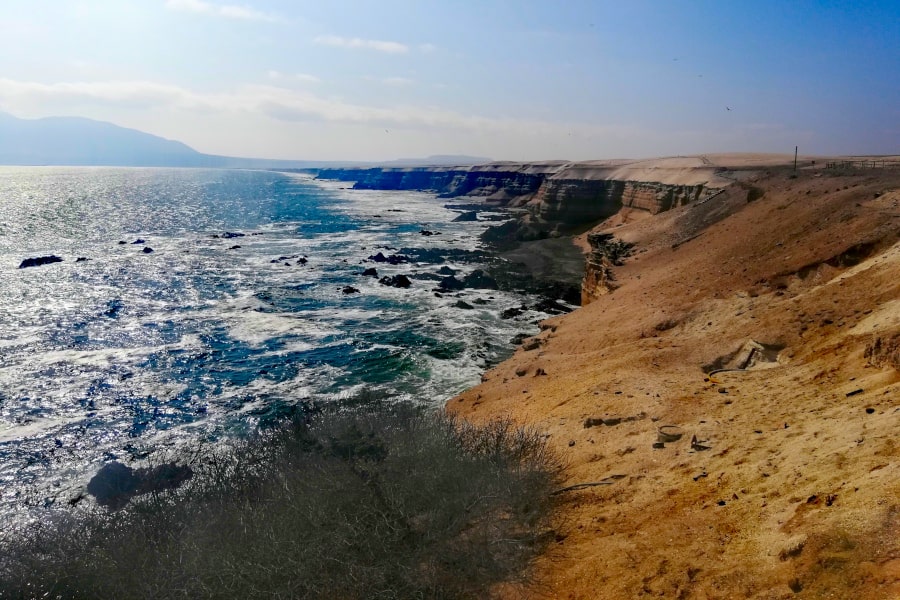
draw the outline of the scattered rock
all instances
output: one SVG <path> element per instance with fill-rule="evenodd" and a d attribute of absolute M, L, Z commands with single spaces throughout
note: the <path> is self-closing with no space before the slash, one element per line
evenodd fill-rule
<path fill-rule="evenodd" d="M 442 279 L 439 283 L 439 287 L 443 290 L 461 290 L 465 287 L 463 283 L 457 279 L 452 275 Z"/>
<path fill-rule="evenodd" d="M 470 222 L 477 221 L 477 211 L 468 211 L 462 213 L 452 220 L 455 222 Z"/>
<path fill-rule="evenodd" d="M 151 247 L 147 246 L 146 246 L 142 249 L 142 253 L 149 254 L 149 253 L 153 253 L 154 251 Z"/>
<path fill-rule="evenodd" d="M 585 419 L 583 426 L 585 428 L 591 428 L 591 427 L 603 425 L 603 418 L 592 418 L 588 417 L 590 418 Z"/>
<path fill-rule="evenodd" d="M 234 250 L 239 249 L 242 247 L 239 245 L 234 245 L 230 247 L 229 246 L 228 250 Z"/>
<path fill-rule="evenodd" d="M 62 258 L 54 255 L 45 256 L 25 259 L 21 262 L 18 268 L 21 269 L 55 263 L 64 261 Z"/>
<path fill-rule="evenodd" d="M 522 308 L 513 307 L 502 311 L 500 315 L 501 319 L 509 319 L 517 317 L 523 314 L 524 310 Z"/>
<path fill-rule="evenodd" d="M 536 338 L 532 338 L 532 339 L 522 345 L 524 351 L 529 351 L 537 349 L 541 346 L 541 340 Z"/>
<path fill-rule="evenodd" d="M 436 235 L 439 233 L 424 229 L 419 232 L 422 236 L 427 236 L 425 237 Z"/>
<path fill-rule="evenodd" d="M 458 308 L 466 310 L 472 310 L 474 307 L 470 304 L 462 300 L 458 300 L 454 305 L 457 309 Z"/>
<path fill-rule="evenodd" d="M 442 266 L 438 271 L 438 274 L 447 276 L 448 275 L 455 275 L 456 271 L 455 270 L 451 268 L 446 266 Z"/>
<path fill-rule="evenodd" d="M 462 283 L 467 288 L 490 289 L 498 289 L 498 285 L 497 281 L 482 270 L 477 269 L 463 277 Z"/>
<path fill-rule="evenodd" d="M 75 262 L 77 263 L 89 261 L 90 259 L 86 257 L 78 257 Z"/>
<path fill-rule="evenodd" d="M 406 275 L 401 274 L 399 275 L 382 277 L 379 281 L 380 284 L 399 288 L 409 288 L 411 285 L 411 281 Z"/>
<path fill-rule="evenodd" d="M 845 394 L 846 397 L 850 397 L 863 393 L 864 390 L 860 388 L 852 391 Z"/>
<path fill-rule="evenodd" d="M 144 239 L 138 238 L 139 239 L 135 239 L 132 243 L 134 245 L 139 245 L 144 244 L 146 243 Z"/>
<path fill-rule="evenodd" d="M 343 295 L 344 294 L 351 294 L 358 293 L 361 291 L 360 290 L 351 286 L 345 286 L 342 290 Z"/>
<path fill-rule="evenodd" d="M 545 298 L 533 306 L 533 310 L 553 314 L 562 314 L 571 312 L 573 310 L 553 299 Z"/>
<path fill-rule="evenodd" d="M 377 269 L 373 268 L 366 268 L 361 274 L 361 276 L 378 277 L 378 274 Z"/>
<path fill-rule="evenodd" d="M 573 447 L 576 445 L 576 441 L 574 440 L 570 440 L 568 444 L 569 447 Z"/>
<path fill-rule="evenodd" d="M 409 257 L 403 255 L 397 254 L 386 256 L 380 251 L 377 254 L 369 256 L 368 259 L 378 263 L 387 263 L 393 265 L 395 265 L 409 262 Z"/>
<path fill-rule="evenodd" d="M 220 236 L 225 239 L 230 239 L 240 237 L 244 237 L 245 235 L 244 233 L 236 232 L 226 232 Z"/>

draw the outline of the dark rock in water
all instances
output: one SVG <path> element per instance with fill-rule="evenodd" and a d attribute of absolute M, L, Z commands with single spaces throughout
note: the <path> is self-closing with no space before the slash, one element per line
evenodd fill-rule
<path fill-rule="evenodd" d="M 107 303 L 107 310 L 103 313 L 108 317 L 115 318 L 124 305 L 121 300 L 117 299 L 113 299 Z"/>
<path fill-rule="evenodd" d="M 513 307 L 502 311 L 500 315 L 501 319 L 509 319 L 517 317 L 523 314 L 524 311 L 523 308 L 517 307 Z"/>
<path fill-rule="evenodd" d="M 242 247 L 239 245 L 234 245 L 228 248 L 230 250 L 240 249 Z"/>
<path fill-rule="evenodd" d="M 345 286 L 342 290 L 343 295 L 344 294 L 351 294 L 358 293 L 361 291 L 360 290 L 351 286 Z"/>
<path fill-rule="evenodd" d="M 468 310 L 472 310 L 474 307 L 470 304 L 462 300 L 459 300 L 453 305 L 457 308 Z"/>
<path fill-rule="evenodd" d="M 572 312 L 572 309 L 566 306 L 561 304 L 555 300 L 546 298 L 534 305 L 533 310 L 554 314 L 560 314 Z"/>
<path fill-rule="evenodd" d="M 476 298 L 473 302 L 478 305 L 484 305 L 488 304 L 488 300 L 486 300 L 482 298 Z"/>
<path fill-rule="evenodd" d="M 377 277 L 378 275 L 377 269 L 373 268 L 367 268 L 360 274 L 363 276 Z"/>
<path fill-rule="evenodd" d="M 139 238 L 132 242 L 133 245 L 140 245 L 146 243 L 144 239 Z"/>
<path fill-rule="evenodd" d="M 95 497 L 98 504 L 114 510 L 124 507 L 133 496 L 176 488 L 193 476 L 193 471 L 187 466 L 181 466 L 170 463 L 151 468 L 133 469 L 117 461 L 105 464 L 90 481 L 87 486 L 88 493 Z"/>
<path fill-rule="evenodd" d="M 446 275 L 444 276 L 451 275 L 449 276 L 455 275 L 456 271 L 451 268 L 446 266 L 442 266 L 437 272 L 441 275 Z"/>
<path fill-rule="evenodd" d="M 307 264 L 308 260 L 306 257 L 302 257 L 302 256 L 297 259 L 297 264 L 299 265 L 303 265 Z"/>
<path fill-rule="evenodd" d="M 135 494 L 140 482 L 133 469 L 121 463 L 115 461 L 106 464 L 97 472 L 87 485 L 87 492 L 95 497 L 99 505 L 115 509 L 123 507 Z"/>
<path fill-rule="evenodd" d="M 45 256 L 25 259 L 21 262 L 18 268 L 21 269 L 31 267 L 40 266 L 53 263 L 62 262 L 62 258 L 54 255 Z"/>
<path fill-rule="evenodd" d="M 432 236 L 437 234 L 437 233 L 432 231 L 423 229 L 419 233 L 423 236 Z"/>
<path fill-rule="evenodd" d="M 382 277 L 378 282 L 384 285 L 401 288 L 409 288 L 411 285 L 411 280 L 406 276 L 402 274 L 388 277 Z"/>
<path fill-rule="evenodd" d="M 126 245 L 127 243 L 126 241 L 122 240 L 121 240 L 117 243 L 120 245 Z"/>
<path fill-rule="evenodd" d="M 439 282 L 439 287 L 444 290 L 460 290 L 465 288 L 464 284 L 453 276 L 446 277 Z"/>
<path fill-rule="evenodd" d="M 236 232 L 225 232 L 221 237 L 225 239 L 228 239 L 240 237 L 244 237 L 245 235 L 244 233 Z"/>
<path fill-rule="evenodd" d="M 473 211 L 468 211 L 461 214 L 452 220 L 454 222 L 468 222 L 477 221 L 477 212 Z"/>
<path fill-rule="evenodd" d="M 145 246 L 142 250 L 143 253 L 148 254 L 154 252 L 154 250 L 148 246 Z"/>
<path fill-rule="evenodd" d="M 89 261 L 90 259 L 86 257 L 78 257 L 75 262 L 77 263 Z"/>
<path fill-rule="evenodd" d="M 409 257 L 400 254 L 396 254 L 388 256 L 385 256 L 382 252 L 378 252 L 377 254 L 369 256 L 368 259 L 379 263 L 389 263 L 387 264 L 395 265 L 409 262 Z"/>
<path fill-rule="evenodd" d="M 498 283 L 494 278 L 488 275 L 483 271 L 479 269 L 463 277 L 463 283 L 465 287 L 469 288 L 498 289 Z"/>

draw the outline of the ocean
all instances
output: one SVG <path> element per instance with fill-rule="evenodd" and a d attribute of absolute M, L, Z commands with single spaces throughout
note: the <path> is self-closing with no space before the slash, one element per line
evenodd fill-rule
<path fill-rule="evenodd" d="M 473 287 L 445 294 L 435 289 L 450 272 L 458 279 L 498 261 L 480 245 L 479 234 L 503 214 L 485 205 L 478 221 L 453 222 L 463 209 L 427 193 L 351 190 L 347 182 L 317 181 L 305 175 L 236 170 L 0 167 L 0 513 L 63 506 L 106 461 L 132 463 L 201 440 L 217 440 L 271 423 L 300 405 L 375 398 L 436 406 L 477 382 L 486 368 L 511 354 L 515 335 L 537 333 L 537 322 L 549 315 L 535 309 L 536 299 L 530 292 Z M 56 254 L 63 262 L 19 269 L 23 259 Z M 380 277 L 408 276 L 408 289 L 382 284 Z M 513 318 L 502 312 L 531 306 Z M 377 277 L 360 275 L 367 268 L 377 269 Z M 380 254 L 397 264 L 369 259 Z"/>

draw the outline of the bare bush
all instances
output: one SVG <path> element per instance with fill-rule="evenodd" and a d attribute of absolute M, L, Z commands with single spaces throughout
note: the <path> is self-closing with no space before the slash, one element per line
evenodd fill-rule
<path fill-rule="evenodd" d="M 398 405 L 390 408 L 324 411 L 309 423 L 299 418 L 222 448 L 195 453 L 194 476 L 184 487 L 139 497 L 114 513 L 100 508 L 33 526 L 26 536 L 3 542 L 0 557 L 0 597 L 5 598 L 484 598 L 493 584 L 525 578 L 529 560 L 541 549 L 550 514 L 549 493 L 557 483 L 558 467 L 538 433 L 501 420 L 479 427 L 439 414 Z"/>

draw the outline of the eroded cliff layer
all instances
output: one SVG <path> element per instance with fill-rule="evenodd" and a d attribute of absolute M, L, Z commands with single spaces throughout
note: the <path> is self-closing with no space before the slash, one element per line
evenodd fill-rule
<path fill-rule="evenodd" d="M 654 214 L 704 198 L 732 182 L 720 175 L 722 168 L 700 158 L 679 158 L 648 161 L 597 161 L 578 163 L 557 162 L 527 163 L 493 163 L 471 167 L 439 167 L 324 169 L 319 172 L 318 178 L 354 181 L 354 189 L 409 190 L 433 191 L 443 197 L 473 196 L 485 198 L 506 205 L 527 207 L 537 223 L 547 225 L 548 232 L 556 226 L 575 226 L 603 219 L 626 207 Z"/>

